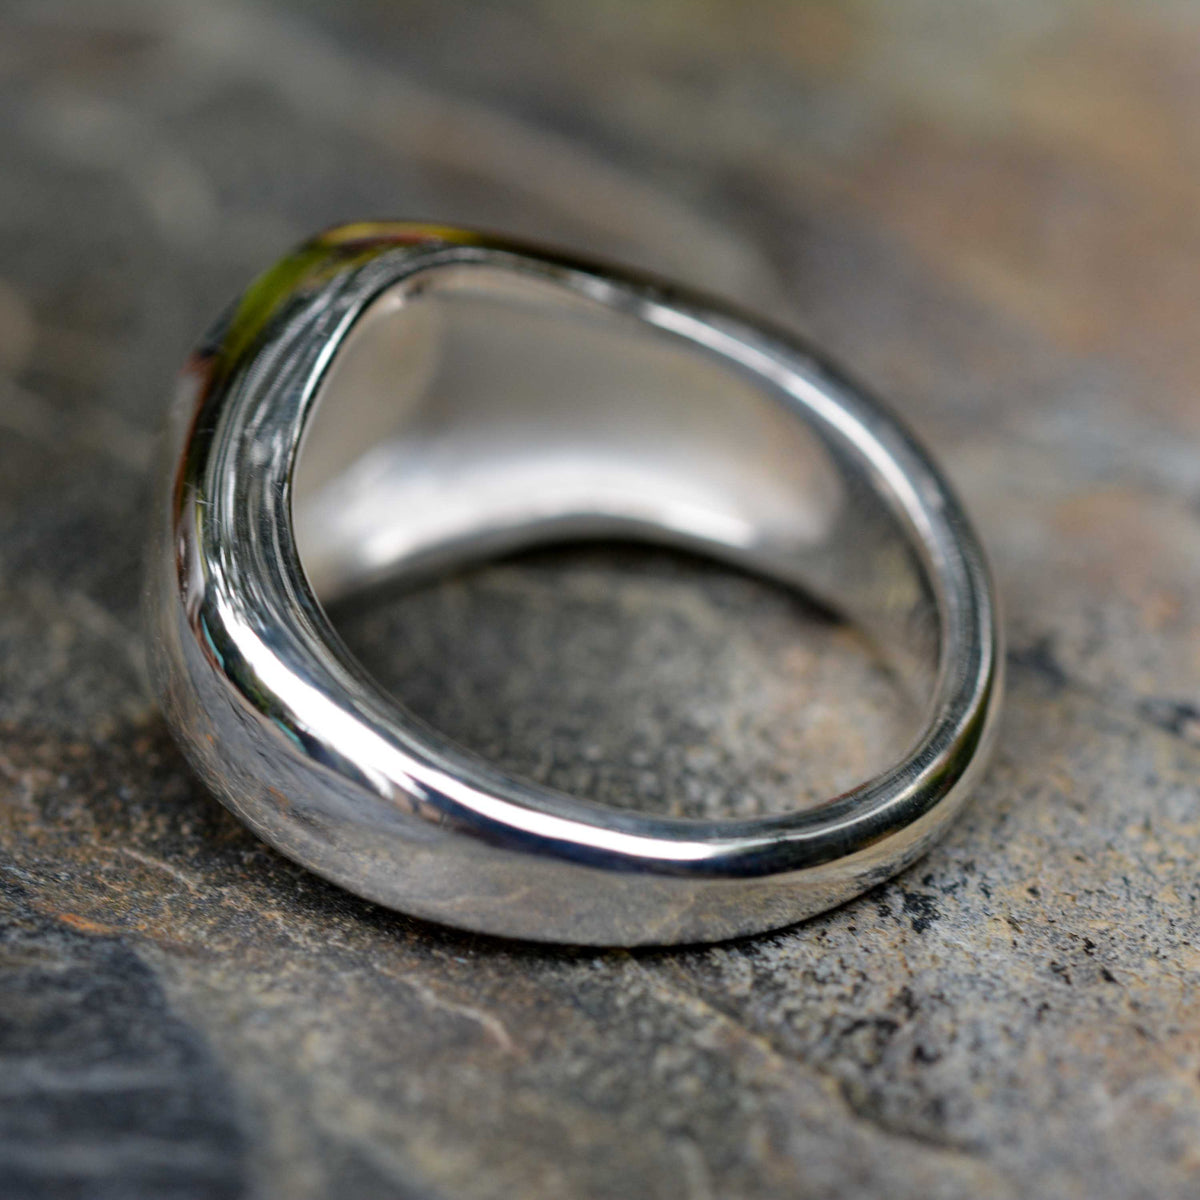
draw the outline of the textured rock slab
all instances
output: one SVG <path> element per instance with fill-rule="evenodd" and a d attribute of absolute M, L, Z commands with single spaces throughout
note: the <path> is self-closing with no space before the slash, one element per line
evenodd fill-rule
<path fill-rule="evenodd" d="M 1194 109 L 1200 29 L 1189 8 L 1165 5 L 604 5 L 316 4 L 284 10 L 247 5 L 8 5 L 0 25 L 0 440 L 0 1190 L 5 1196 L 592 1197 L 1193 1197 L 1200 1188 L 1200 1022 L 1196 858 L 1200 843 L 1200 476 L 1194 281 L 1200 274 Z M 136 605 L 151 439 L 175 367 L 202 326 L 253 273 L 310 228 L 360 215 L 429 215 L 559 239 L 691 279 L 802 324 L 908 415 L 957 478 L 995 556 L 1012 633 L 1011 700 L 996 765 L 963 821 L 923 864 L 856 903 L 789 931 L 724 946 L 631 954 L 539 949 L 454 934 L 367 906 L 284 861 L 250 837 L 192 781 L 141 690 Z M 542 553 L 341 615 L 346 635 L 379 675 L 429 719 L 509 767 L 606 802 L 692 812 L 779 810 L 844 785 L 897 735 L 895 695 L 860 640 L 780 592 L 713 567 L 618 549 Z"/>

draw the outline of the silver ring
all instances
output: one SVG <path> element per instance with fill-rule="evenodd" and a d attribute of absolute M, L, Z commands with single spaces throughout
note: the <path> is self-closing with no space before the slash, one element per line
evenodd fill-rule
<path fill-rule="evenodd" d="M 923 853 L 960 807 L 985 760 L 1001 701 L 1003 654 L 993 584 L 980 544 L 945 478 L 903 425 L 793 335 L 663 281 L 477 232 L 407 223 L 344 226 L 312 240 L 255 282 L 190 358 L 168 421 L 168 477 L 159 496 L 148 572 L 147 609 L 153 680 L 169 725 L 200 776 L 236 815 L 282 853 L 361 896 L 412 914 L 475 931 L 555 942 L 623 945 L 713 940 L 783 926 L 836 905 L 892 875 Z M 780 816 L 702 821 L 607 808 L 509 776 L 413 717 L 352 658 L 321 604 L 374 585 L 550 540 L 615 536 L 683 545 L 799 587 L 864 628 L 914 697 L 914 738 L 902 761 L 822 805 Z"/>

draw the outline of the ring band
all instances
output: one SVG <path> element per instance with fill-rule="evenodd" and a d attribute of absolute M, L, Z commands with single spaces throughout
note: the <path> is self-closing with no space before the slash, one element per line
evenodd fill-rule
<path fill-rule="evenodd" d="M 153 681 L 169 726 L 200 776 L 238 817 L 285 855 L 370 900 L 459 928 L 544 941 L 620 945 L 714 940 L 782 926 L 834 906 L 891 876 L 922 854 L 959 809 L 986 758 L 1001 703 L 1003 656 L 993 583 L 979 542 L 941 471 L 895 418 L 791 334 L 663 281 L 478 232 L 408 223 L 346 225 L 310 241 L 255 282 L 190 358 L 168 420 L 168 474 L 157 502 L 148 569 L 147 622 Z M 347 651 L 321 604 L 381 582 L 439 570 L 548 540 L 619 536 L 689 547 L 802 589 L 861 626 L 914 698 L 920 724 L 903 759 L 845 794 L 784 816 L 699 821 L 607 808 L 509 776 L 408 714 Z"/>

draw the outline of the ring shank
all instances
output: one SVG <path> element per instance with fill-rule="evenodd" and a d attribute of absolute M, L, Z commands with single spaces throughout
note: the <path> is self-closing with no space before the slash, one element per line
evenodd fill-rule
<path fill-rule="evenodd" d="M 885 878 L 919 855 L 959 808 L 987 753 L 1002 690 L 998 621 L 984 556 L 948 485 L 895 419 L 790 336 L 654 280 L 474 233 L 397 224 L 332 230 L 262 279 L 192 361 L 171 420 L 169 493 L 151 551 L 147 605 L 155 680 L 170 724 L 196 767 L 229 807 L 279 850 L 354 891 L 395 908 L 474 930 L 553 941 L 618 944 L 716 939 L 784 924 L 829 907 Z M 866 628 L 922 703 L 923 721 L 905 760 L 818 808 L 771 818 L 699 822 L 602 808 L 508 776 L 424 726 L 382 691 L 343 646 L 319 602 L 552 538 L 618 535 L 677 543 L 728 559 L 805 590 Z"/>

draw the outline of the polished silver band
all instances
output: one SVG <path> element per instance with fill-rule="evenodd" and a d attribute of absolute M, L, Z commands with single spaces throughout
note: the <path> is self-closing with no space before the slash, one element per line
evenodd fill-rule
<path fill-rule="evenodd" d="M 172 731 L 205 781 L 242 820 L 281 852 L 356 893 L 400 910 L 475 931 L 568 943 L 631 944 L 711 940 L 781 926 L 833 906 L 885 879 L 921 855 L 959 808 L 984 761 L 1001 700 L 1003 655 L 992 580 L 975 534 L 938 469 L 897 420 L 792 335 L 664 282 L 468 230 L 392 223 L 341 227 L 306 244 L 255 283 L 191 358 L 169 420 L 169 472 L 159 499 L 148 574 L 147 616 L 154 682 Z M 437 571 L 538 542 L 583 537 L 628 537 L 689 547 L 801 588 L 866 630 L 915 700 L 911 749 L 889 769 L 821 805 L 781 816 L 703 821 L 606 808 L 509 776 L 417 720 L 379 686 L 344 646 L 321 604 L 377 583 Z"/>

